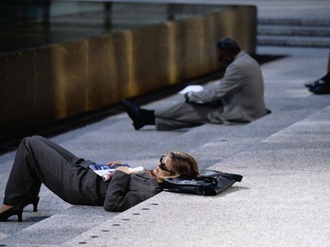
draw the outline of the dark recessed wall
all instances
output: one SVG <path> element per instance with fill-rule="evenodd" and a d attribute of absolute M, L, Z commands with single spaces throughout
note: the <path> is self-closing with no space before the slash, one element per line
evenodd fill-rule
<path fill-rule="evenodd" d="M 228 36 L 237 40 L 242 49 L 250 53 L 255 53 L 256 45 L 256 8 L 252 6 L 234 6 L 222 11 L 181 20 L 167 22 L 129 30 L 125 30 L 92 38 L 69 42 L 62 44 L 55 44 L 17 52 L 6 53 L 0 56 L 0 77 L 1 85 L 0 96 L 1 100 L 0 109 L 2 116 L 0 122 L 0 137 L 6 137 L 12 134 L 26 131 L 63 119 L 118 102 L 122 99 L 139 95 L 198 76 L 216 71 L 220 69 L 215 56 L 215 44 L 220 38 Z"/>

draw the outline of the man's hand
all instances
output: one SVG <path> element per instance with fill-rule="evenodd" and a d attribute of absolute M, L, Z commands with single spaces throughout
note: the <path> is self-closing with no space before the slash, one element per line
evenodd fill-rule
<path fill-rule="evenodd" d="M 188 101 L 189 101 L 189 92 L 188 92 L 184 94 L 185 100 Z"/>

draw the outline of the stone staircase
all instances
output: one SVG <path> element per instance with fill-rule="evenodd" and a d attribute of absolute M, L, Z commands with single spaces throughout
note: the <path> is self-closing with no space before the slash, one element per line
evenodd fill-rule
<path fill-rule="evenodd" d="M 291 19 L 287 18 L 283 19 L 269 18 L 261 18 L 258 20 L 257 37 L 257 41 L 259 46 L 278 46 L 301 47 L 326 48 L 330 48 L 330 19 Z"/>

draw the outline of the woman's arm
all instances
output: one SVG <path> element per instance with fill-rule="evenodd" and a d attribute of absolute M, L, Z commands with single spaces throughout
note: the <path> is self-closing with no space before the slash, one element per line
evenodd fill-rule
<path fill-rule="evenodd" d="M 115 172 L 108 186 L 105 198 L 104 204 L 104 208 L 106 211 L 117 212 L 121 212 L 136 205 L 141 202 L 153 196 L 160 191 L 155 189 L 155 184 L 151 183 L 148 178 L 144 178 L 141 180 L 137 177 L 132 177 L 120 168 L 118 168 Z M 121 167 L 124 169 L 126 167 Z"/>

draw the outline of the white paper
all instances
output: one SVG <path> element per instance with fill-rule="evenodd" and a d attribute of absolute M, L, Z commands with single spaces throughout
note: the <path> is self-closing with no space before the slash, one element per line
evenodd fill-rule
<path fill-rule="evenodd" d="M 134 173 L 138 173 L 144 171 L 144 168 L 141 166 L 133 168 L 132 168 L 127 164 L 123 164 L 114 166 L 110 166 L 106 164 L 91 164 L 89 167 L 98 175 L 100 176 L 106 181 L 111 179 L 116 169 L 120 167 L 128 167 L 128 169 Z"/>
<path fill-rule="evenodd" d="M 187 86 L 183 89 L 180 92 L 179 90 L 179 94 L 184 94 L 190 92 L 200 92 L 204 90 L 204 87 L 200 85 L 191 85 Z"/>

